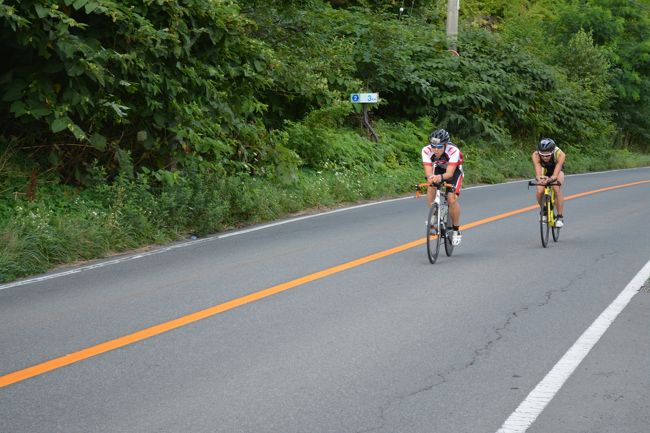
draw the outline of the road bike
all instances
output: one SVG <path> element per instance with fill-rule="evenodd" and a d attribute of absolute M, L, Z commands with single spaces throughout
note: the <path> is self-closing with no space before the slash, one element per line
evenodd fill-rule
<path fill-rule="evenodd" d="M 430 263 L 434 264 L 437 260 L 440 248 L 440 244 L 444 242 L 445 252 L 447 256 L 451 256 L 455 247 L 452 242 L 453 231 L 447 198 L 447 194 L 453 191 L 453 185 L 446 183 L 442 186 L 438 184 L 421 183 L 417 185 L 416 194 L 418 198 L 420 193 L 420 188 L 432 186 L 436 187 L 436 196 L 428 214 L 426 232 L 427 254 Z"/>
<path fill-rule="evenodd" d="M 552 187 L 556 185 L 558 186 L 562 184 L 556 180 L 556 181 L 542 185 L 535 181 L 529 181 L 527 186 L 544 186 L 544 193 L 541 206 L 539 219 L 541 240 L 543 247 L 546 248 L 548 244 L 549 236 L 549 232 L 551 232 L 554 243 L 559 240 L 560 232 L 560 227 L 556 227 L 557 213 L 555 202 L 555 193 Z"/>

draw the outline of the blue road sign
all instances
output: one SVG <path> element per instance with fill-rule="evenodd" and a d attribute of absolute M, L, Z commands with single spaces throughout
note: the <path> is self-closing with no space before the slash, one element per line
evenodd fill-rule
<path fill-rule="evenodd" d="M 378 93 L 353 93 L 355 94 L 351 94 L 351 102 L 356 103 L 377 103 L 379 99 Z"/>

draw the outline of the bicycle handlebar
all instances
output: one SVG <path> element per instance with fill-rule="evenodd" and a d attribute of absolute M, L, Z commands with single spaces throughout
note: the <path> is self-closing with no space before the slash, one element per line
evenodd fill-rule
<path fill-rule="evenodd" d="M 444 184 L 438 183 L 421 183 L 416 186 L 416 188 L 426 187 L 430 186 L 434 186 L 437 188 L 441 186 L 441 185 L 448 188 L 453 188 L 454 185 L 446 182 Z"/>
<path fill-rule="evenodd" d="M 529 188 L 531 186 L 561 186 L 562 184 L 562 183 L 556 180 L 554 181 L 549 183 L 543 184 L 541 184 L 536 181 L 529 181 L 528 184 Z"/>
<path fill-rule="evenodd" d="M 419 198 L 420 194 L 420 188 L 432 186 L 438 188 L 442 186 L 446 188 L 452 188 L 455 186 L 447 182 L 443 183 L 445 184 L 437 183 L 433 183 L 427 182 L 425 183 L 420 183 L 416 185 L 416 198 Z"/>

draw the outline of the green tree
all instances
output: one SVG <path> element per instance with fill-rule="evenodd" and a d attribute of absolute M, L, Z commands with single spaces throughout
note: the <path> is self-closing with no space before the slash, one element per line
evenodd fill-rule
<path fill-rule="evenodd" d="M 171 169 L 185 158 L 201 155 L 215 161 L 239 157 L 239 144 L 246 137 L 259 136 L 258 128 L 252 120 L 266 108 L 254 96 L 271 82 L 268 72 L 273 55 L 264 44 L 248 36 L 254 24 L 240 15 L 237 3 L 229 0 L 187 0 L 180 2 L 85 0 L 23 0 L 3 3 L 0 8 L 0 33 L 3 43 L 0 53 L 7 60 L 0 71 L 0 124 L 5 134 L 21 137 L 20 145 L 45 166 L 52 165 L 69 181 L 83 181 L 86 169 L 96 158 L 111 171 L 129 171 L 132 165 Z"/>

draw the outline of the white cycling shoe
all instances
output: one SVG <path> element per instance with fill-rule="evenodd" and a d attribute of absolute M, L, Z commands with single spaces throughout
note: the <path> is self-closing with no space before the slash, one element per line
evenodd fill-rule
<path fill-rule="evenodd" d="M 461 244 L 462 236 L 461 232 L 459 231 L 453 231 L 452 240 L 452 245 L 457 246 Z"/>
<path fill-rule="evenodd" d="M 558 228 L 562 228 L 564 226 L 563 219 L 564 218 L 557 218 L 555 222 L 555 227 Z"/>

